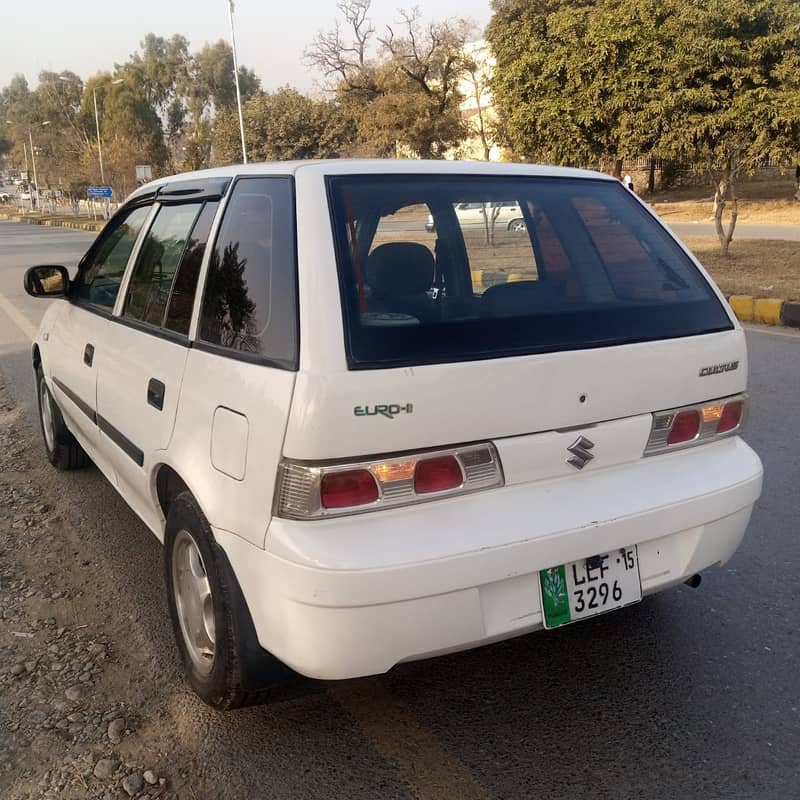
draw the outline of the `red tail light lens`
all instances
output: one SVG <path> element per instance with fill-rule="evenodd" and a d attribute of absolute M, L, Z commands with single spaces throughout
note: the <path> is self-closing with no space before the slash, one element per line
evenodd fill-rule
<path fill-rule="evenodd" d="M 717 433 L 723 433 L 737 428 L 741 422 L 743 410 L 743 404 L 741 400 L 730 402 L 725 405 L 720 418 L 717 428 Z"/>
<path fill-rule="evenodd" d="M 699 434 L 701 418 L 699 411 L 694 409 L 680 412 L 675 417 L 667 441 L 669 445 L 687 442 L 696 438 Z"/>
<path fill-rule="evenodd" d="M 327 473 L 322 478 L 320 489 L 321 503 L 324 508 L 344 508 L 365 505 L 377 501 L 379 496 L 377 484 L 372 474 L 367 469 L 359 469 L 341 472 Z"/>
<path fill-rule="evenodd" d="M 289 519 L 308 520 L 362 513 L 438 500 L 502 486 L 504 482 L 500 461 L 493 443 L 474 443 L 420 454 L 411 452 L 353 462 L 312 464 L 307 462 L 299 463 L 284 458 L 279 466 L 273 509 L 276 516 Z"/>
<path fill-rule="evenodd" d="M 452 455 L 419 460 L 414 475 L 414 489 L 416 493 L 421 494 L 449 490 L 457 488 L 462 484 L 464 479 L 458 460 Z"/>
<path fill-rule="evenodd" d="M 748 394 L 742 394 L 668 410 L 655 412 L 652 417 L 651 430 L 644 452 L 645 456 L 666 452 L 674 448 L 680 449 L 684 447 L 698 445 L 736 434 L 740 429 L 746 420 L 748 404 Z"/>

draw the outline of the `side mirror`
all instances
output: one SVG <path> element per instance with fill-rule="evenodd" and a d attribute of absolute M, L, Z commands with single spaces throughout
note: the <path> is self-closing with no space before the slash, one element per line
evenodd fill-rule
<path fill-rule="evenodd" d="M 69 275 L 65 267 L 53 265 L 43 265 L 29 268 L 26 272 L 24 278 L 24 288 L 29 295 L 36 297 L 49 297 L 54 298 L 67 296 L 69 288 Z"/>

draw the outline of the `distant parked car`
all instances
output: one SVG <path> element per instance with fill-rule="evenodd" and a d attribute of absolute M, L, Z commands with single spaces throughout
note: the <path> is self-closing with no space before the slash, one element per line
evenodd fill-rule
<path fill-rule="evenodd" d="M 484 228 L 487 223 L 496 230 L 525 231 L 526 225 L 522 211 L 518 203 L 514 201 L 496 201 L 492 202 L 461 202 L 454 206 L 456 217 L 462 229 L 477 228 Z M 429 214 L 425 227 L 428 232 L 433 232 L 435 228 L 433 215 Z"/>

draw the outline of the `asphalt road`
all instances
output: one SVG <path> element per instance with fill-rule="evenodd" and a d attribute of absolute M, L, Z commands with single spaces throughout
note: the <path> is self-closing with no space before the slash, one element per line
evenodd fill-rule
<path fill-rule="evenodd" d="M 780 331 L 750 329 L 752 411 L 746 437 L 763 457 L 766 470 L 764 491 L 741 549 L 727 567 L 706 573 L 700 589 L 678 588 L 616 613 L 548 633 L 543 632 L 474 651 L 401 666 L 385 676 L 329 686 L 309 697 L 225 716 L 216 715 L 183 694 L 182 712 L 190 722 L 182 746 L 204 770 L 199 797 L 254 798 L 515 798 L 721 798 L 795 799 L 800 797 L 800 641 L 796 619 L 800 592 L 797 519 L 799 463 L 796 425 L 800 415 L 800 337 Z M 159 545 L 94 469 L 84 473 L 53 476 L 53 488 L 70 502 L 87 543 L 118 565 L 119 608 L 108 608 L 109 615 L 136 620 L 151 636 L 155 674 L 176 683 L 176 658 L 166 620 Z M 24 296 L 20 280 L 25 266 L 35 263 L 74 263 L 91 238 L 78 233 L 0 223 L 0 366 L 16 399 L 30 410 L 34 405 L 26 330 L 36 325 L 45 303 Z"/>
<path fill-rule="evenodd" d="M 737 224 L 734 233 L 734 239 L 767 239 L 800 241 L 800 225 Z M 714 223 L 686 222 L 670 222 L 669 217 L 665 215 L 664 220 L 679 237 L 697 236 L 716 236 Z"/>

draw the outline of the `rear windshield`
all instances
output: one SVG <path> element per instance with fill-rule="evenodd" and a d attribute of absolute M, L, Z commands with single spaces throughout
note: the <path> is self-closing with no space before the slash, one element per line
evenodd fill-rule
<path fill-rule="evenodd" d="M 683 251 L 622 184 L 606 180 L 522 177 L 383 176 L 330 177 L 329 185 L 343 302 L 348 363 L 351 368 L 370 368 L 459 361 L 588 348 L 695 335 L 732 328 L 731 322 L 710 286 Z"/>

